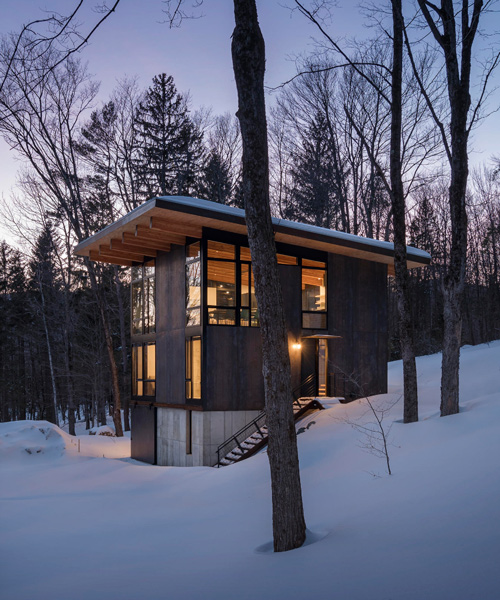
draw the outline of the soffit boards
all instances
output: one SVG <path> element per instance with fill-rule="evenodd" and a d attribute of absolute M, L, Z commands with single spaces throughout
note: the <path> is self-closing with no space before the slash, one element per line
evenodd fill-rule
<path fill-rule="evenodd" d="M 77 255 L 86 256 L 95 261 L 128 266 L 146 261 L 157 256 L 158 252 L 169 252 L 173 244 L 185 245 L 187 238 L 201 238 L 203 227 L 237 234 L 246 235 L 247 231 L 242 211 L 214 211 L 207 207 L 207 202 L 192 205 L 162 198 L 153 198 L 91 237 L 81 242 L 74 250 Z M 281 221 L 273 225 L 276 242 L 387 264 L 389 275 L 394 273 L 393 249 L 358 242 L 353 235 L 350 239 L 332 238 L 317 228 L 312 231 L 288 226 Z M 429 264 L 430 257 L 418 253 L 412 255 L 409 248 L 408 261 L 408 269 Z"/>

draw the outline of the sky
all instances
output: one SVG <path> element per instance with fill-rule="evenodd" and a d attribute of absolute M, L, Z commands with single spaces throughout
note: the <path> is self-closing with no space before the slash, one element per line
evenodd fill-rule
<path fill-rule="evenodd" d="M 138 76 L 141 88 L 147 88 L 154 75 L 164 72 L 173 77 L 179 92 L 190 93 L 193 108 L 212 107 L 215 114 L 236 113 L 237 100 L 230 53 L 231 34 L 234 26 L 231 0 L 205 0 L 201 10 L 201 18 L 185 21 L 180 28 L 170 29 L 166 23 L 161 0 L 121 0 L 116 12 L 96 31 L 89 44 L 81 53 L 81 58 L 88 63 L 89 72 L 101 83 L 99 101 L 105 101 L 119 80 L 125 76 Z M 317 35 L 314 27 L 299 14 L 286 7 L 293 5 L 293 0 L 257 0 L 259 18 L 266 44 L 266 86 L 275 87 L 295 74 L 295 57 L 313 50 L 312 36 Z M 0 33 L 18 31 L 24 23 L 44 16 L 42 9 L 67 14 L 70 7 L 76 6 L 76 0 L 2 0 L 2 21 Z M 336 37 L 366 37 L 371 33 L 365 29 L 357 4 L 343 0 L 335 8 L 329 30 Z M 9 198 L 20 163 L 2 140 L 0 140 L 0 197 Z M 486 160 L 494 153 L 500 153 L 496 148 L 496 138 L 490 134 L 496 129 L 500 131 L 500 118 L 494 116 L 478 135 L 478 146 L 484 150 L 476 159 Z M 80 21 L 84 31 L 95 18 L 95 14 L 84 13 Z M 0 239 L 8 237 L 8 228 L 0 222 Z M 97 0 L 86 0 L 86 6 L 95 7 Z M 271 93 L 267 99 L 268 105 L 274 101 Z"/>

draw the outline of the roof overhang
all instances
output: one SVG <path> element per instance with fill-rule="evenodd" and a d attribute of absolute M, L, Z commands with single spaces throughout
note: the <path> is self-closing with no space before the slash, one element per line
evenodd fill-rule
<path fill-rule="evenodd" d="M 95 261 L 128 266 L 156 257 L 158 252 L 169 251 L 173 244 L 185 245 L 187 238 L 200 238 L 204 227 L 238 234 L 247 235 L 244 210 L 194 198 L 168 196 L 153 198 L 102 230 L 78 244 L 74 250 L 77 255 L 86 256 Z M 394 273 L 394 249 L 392 243 L 362 237 L 309 225 L 273 218 L 273 225 L 276 242 L 387 264 L 389 275 Z M 431 259 L 429 253 L 408 246 L 407 251 L 408 269 L 429 264 Z"/>

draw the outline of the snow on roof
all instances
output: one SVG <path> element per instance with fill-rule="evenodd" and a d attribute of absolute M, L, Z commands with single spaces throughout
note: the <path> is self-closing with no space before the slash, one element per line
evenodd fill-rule
<path fill-rule="evenodd" d="M 391 242 L 373 239 L 316 226 L 273 217 L 272 222 L 274 226 L 286 228 L 309 233 L 322 235 L 336 240 L 341 240 L 365 245 L 369 247 L 381 249 L 394 252 L 394 244 Z M 245 218 L 245 211 L 242 209 L 221 204 L 211 201 L 196 198 L 180 196 L 159 196 L 158 199 L 186 206 L 196 207 L 204 210 L 208 210 L 212 212 Z M 431 256 L 427 252 L 408 245 L 407 250 L 408 254 L 412 256 L 430 260 Z M 148 202 L 153 202 L 154 198 Z"/>

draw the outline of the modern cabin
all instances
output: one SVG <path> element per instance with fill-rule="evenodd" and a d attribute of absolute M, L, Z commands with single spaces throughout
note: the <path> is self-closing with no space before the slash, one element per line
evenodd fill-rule
<path fill-rule="evenodd" d="M 218 446 L 263 411 L 264 401 L 259 316 L 256 302 L 244 210 L 188 197 L 155 197 L 78 245 L 75 252 L 92 260 L 131 267 L 132 415 L 132 457 L 152 464 L 178 466 L 215 465 Z M 339 396 L 347 399 L 387 392 L 387 277 L 394 272 L 394 244 L 273 218 L 277 253 L 287 321 L 293 388 L 308 396 Z M 427 253 L 409 246 L 407 250 L 408 268 L 420 267 L 431 262 Z"/>

